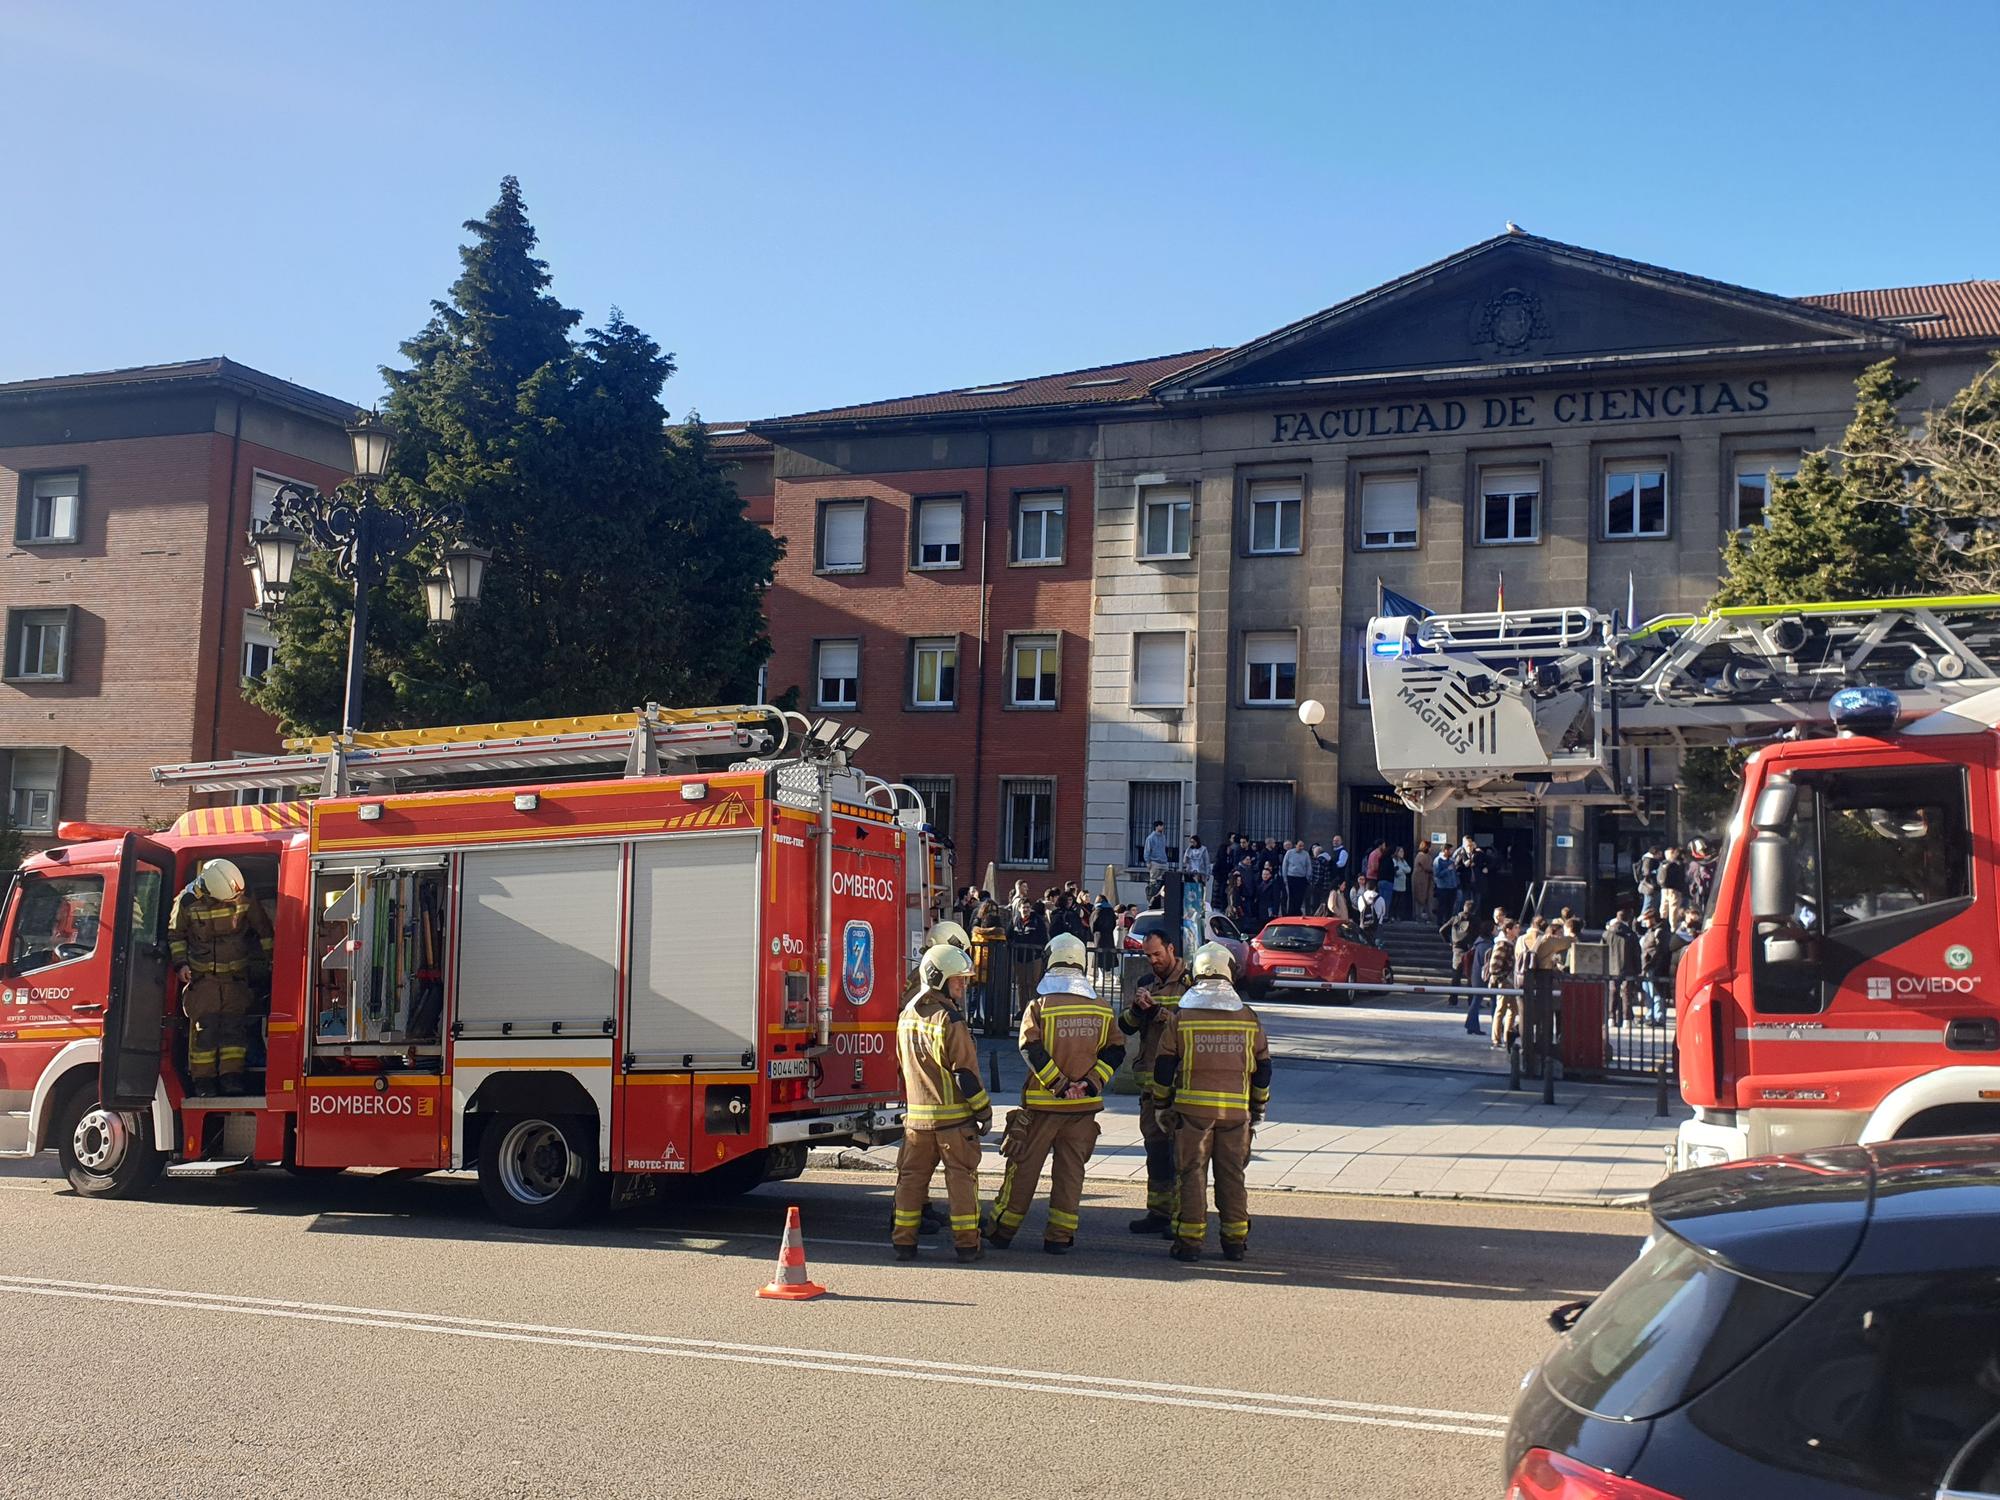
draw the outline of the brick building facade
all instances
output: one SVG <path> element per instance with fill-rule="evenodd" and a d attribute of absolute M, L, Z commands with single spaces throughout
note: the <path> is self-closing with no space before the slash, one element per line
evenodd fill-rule
<path fill-rule="evenodd" d="M 128 825 L 171 819 L 188 806 L 188 795 L 156 787 L 148 774 L 155 764 L 276 749 L 273 721 L 242 699 L 241 682 L 267 664 L 271 637 L 253 608 L 251 579 L 241 560 L 253 510 L 284 479 L 326 487 L 346 478 L 348 405 L 220 358 L 200 362 L 0 384 L 0 495 L 13 498 L 13 539 L 0 560 L 0 598 L 5 604 L 4 669 L 0 669 L 0 771 L 9 814 L 33 844 L 47 842 L 58 819 L 82 819 Z"/>

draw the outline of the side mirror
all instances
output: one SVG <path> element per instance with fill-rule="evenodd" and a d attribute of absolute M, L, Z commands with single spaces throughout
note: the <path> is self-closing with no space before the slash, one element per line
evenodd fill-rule
<path fill-rule="evenodd" d="M 1796 914 L 1796 899 L 1791 852 L 1784 839 L 1774 832 L 1761 831 L 1753 837 L 1748 848 L 1748 873 L 1751 914 L 1756 922 L 1792 923 Z"/>
<path fill-rule="evenodd" d="M 1760 794 L 1752 810 L 1751 823 L 1753 828 L 1760 831 L 1784 829 L 1791 821 L 1796 800 L 1797 786 L 1787 777 L 1780 775 L 1773 777 Z"/>
<path fill-rule="evenodd" d="M 1801 964 L 1807 962 L 1807 952 L 1805 944 L 1793 937 L 1770 933 L 1757 939 L 1762 945 L 1762 960 L 1768 966 L 1783 966 Z"/>

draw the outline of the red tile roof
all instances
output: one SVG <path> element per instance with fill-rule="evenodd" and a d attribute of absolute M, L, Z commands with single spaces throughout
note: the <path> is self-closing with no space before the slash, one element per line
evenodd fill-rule
<path fill-rule="evenodd" d="M 2000 340 L 2000 280 L 1971 280 L 1960 282 L 1844 292 L 1801 297 L 1795 300 L 1855 317 L 1891 321 L 1902 335 L 1914 341 L 1987 338 Z M 1925 314 L 1935 315 L 1914 321 Z"/>
<path fill-rule="evenodd" d="M 914 417 L 961 412 L 998 412 L 1039 408 L 1111 404 L 1142 399 L 1156 382 L 1225 351 L 1216 348 L 1183 353 L 876 402 L 801 413 L 754 425 L 783 426 Z"/>
<path fill-rule="evenodd" d="M 771 448 L 770 441 L 750 431 L 748 424 L 740 422 L 703 422 L 713 450 L 737 457 L 766 452 Z"/>

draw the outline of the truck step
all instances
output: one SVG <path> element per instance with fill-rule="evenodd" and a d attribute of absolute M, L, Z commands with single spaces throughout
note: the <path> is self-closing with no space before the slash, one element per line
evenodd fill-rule
<path fill-rule="evenodd" d="M 177 1163 L 169 1166 L 164 1174 L 167 1178 L 182 1179 L 210 1179 L 233 1174 L 251 1166 L 252 1162 L 247 1159 L 227 1159 Z"/>
<path fill-rule="evenodd" d="M 26 1111 L 0 1111 L 0 1157 L 25 1157 L 32 1154 L 29 1148 L 29 1117 Z"/>

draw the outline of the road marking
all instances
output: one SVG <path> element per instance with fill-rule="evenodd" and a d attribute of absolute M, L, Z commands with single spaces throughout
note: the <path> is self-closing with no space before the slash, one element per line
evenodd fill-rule
<path fill-rule="evenodd" d="M 1506 1418 L 1490 1414 L 997 1366 L 966 1364 L 790 1346 L 771 1346 L 470 1318 L 396 1310 L 280 1300 L 166 1288 L 82 1282 L 0 1275 L 0 1293 L 150 1306 L 672 1358 L 772 1366 L 1148 1404 L 1227 1411 L 1331 1423 L 1377 1426 L 1492 1438 L 1501 1436 Z"/>

